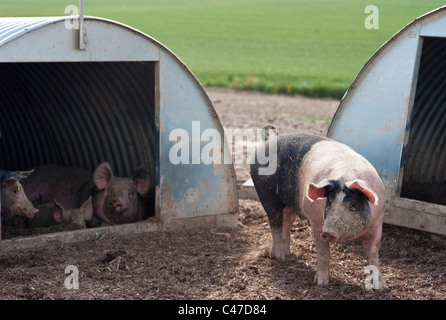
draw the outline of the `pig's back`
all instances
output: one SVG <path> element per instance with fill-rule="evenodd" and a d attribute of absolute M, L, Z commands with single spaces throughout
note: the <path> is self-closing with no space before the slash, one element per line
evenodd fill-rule
<path fill-rule="evenodd" d="M 52 201 L 55 199 L 63 206 L 68 209 L 79 207 L 84 202 L 85 202 L 94 190 L 94 185 L 92 177 L 92 173 L 86 170 L 77 168 L 54 165 L 41 165 L 35 167 L 33 172 L 28 178 L 23 180 L 23 185 L 25 192 L 29 197 L 33 204 L 39 204 Z"/>
<path fill-rule="evenodd" d="M 264 187 L 272 188 L 272 192 L 278 196 L 284 204 L 298 211 L 298 198 L 299 190 L 300 168 L 305 157 L 315 144 L 319 142 L 328 140 L 327 138 L 320 136 L 295 133 L 277 135 L 277 168 L 275 173 L 271 175 L 258 175 L 258 168 L 263 166 L 256 161 L 251 167 L 251 175 L 255 184 L 256 189 Z M 257 152 L 264 153 L 265 147 L 268 151 L 269 144 L 269 139 L 259 147 Z"/>
<path fill-rule="evenodd" d="M 305 179 L 300 180 L 305 183 L 317 183 L 324 179 L 337 179 L 341 177 L 346 181 L 357 179 L 368 181 L 380 180 L 379 176 L 375 169 L 368 160 L 348 146 L 330 139 L 326 139 L 325 141 L 321 141 L 313 145 L 310 152 L 308 152 L 301 166 L 302 176 Z"/>

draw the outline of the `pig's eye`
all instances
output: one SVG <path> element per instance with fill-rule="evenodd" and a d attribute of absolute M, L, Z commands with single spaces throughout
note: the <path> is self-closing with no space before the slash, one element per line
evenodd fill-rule
<path fill-rule="evenodd" d="M 131 199 L 132 198 L 135 196 L 135 192 L 131 191 L 129 191 L 128 195 Z"/>
<path fill-rule="evenodd" d="M 357 202 L 351 199 L 348 199 L 348 201 L 346 201 L 347 206 L 350 211 L 356 211 L 358 210 L 358 206 Z"/>

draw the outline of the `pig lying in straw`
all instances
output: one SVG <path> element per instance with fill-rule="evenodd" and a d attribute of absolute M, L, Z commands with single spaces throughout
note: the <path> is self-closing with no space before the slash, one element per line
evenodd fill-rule
<path fill-rule="evenodd" d="M 338 241 L 344 241 L 358 238 L 362 240 L 368 264 L 380 269 L 379 250 L 385 206 L 385 192 L 383 184 L 374 167 L 363 157 L 347 146 L 324 137 L 292 133 L 269 137 L 266 135 L 264 143 L 257 148 L 254 162 L 251 166 L 251 175 L 260 200 L 268 216 L 273 239 L 272 255 L 282 262 L 290 252 L 290 230 L 295 217 L 299 215 L 308 219 L 312 228 L 317 252 L 318 264 L 315 282 L 321 287 L 329 284 L 329 244 Z M 262 166 L 260 159 L 265 155 L 265 151 L 277 152 L 277 168 L 274 173 L 266 175 L 258 174 Z M 373 287 L 380 290 L 387 288 L 379 270 L 378 282 Z"/>
<path fill-rule="evenodd" d="M 20 182 L 23 179 L 27 178 L 33 171 L 0 171 L 1 185 L 1 206 L 2 220 L 6 221 L 10 219 L 15 215 L 22 216 L 29 218 L 33 218 L 38 211 L 29 200 Z"/>
<path fill-rule="evenodd" d="M 65 223 L 77 228 L 86 228 L 86 222 L 92 218 L 93 212 L 92 198 L 91 197 L 78 208 L 66 209 L 55 200 L 38 206 L 39 210 L 38 214 L 36 214 L 34 218 L 27 221 L 27 227 L 33 228 L 42 227 L 48 227 L 56 224 Z"/>
<path fill-rule="evenodd" d="M 147 212 L 147 195 L 151 185 L 148 173 L 144 168 L 140 167 L 134 172 L 131 178 L 116 177 L 113 172 L 109 164 L 106 161 L 97 167 L 93 175 L 93 179 L 96 186 L 100 191 L 94 197 L 93 203 L 94 207 L 94 213 L 96 217 L 105 222 L 111 224 L 118 224 L 135 222 L 144 220 L 148 217 Z"/>
<path fill-rule="evenodd" d="M 103 222 L 110 224 L 120 224 L 140 221 L 147 218 L 145 197 L 150 187 L 148 172 L 142 168 L 137 169 L 131 178 L 115 177 L 110 165 L 106 161 L 97 167 L 94 173 L 82 169 L 53 165 L 44 165 L 34 168 L 34 172 L 23 185 L 26 193 L 35 206 L 50 202 L 56 199 L 58 203 L 66 209 L 80 208 L 90 196 L 92 196 L 93 210 L 94 217 L 87 224 L 93 227 L 97 227 Z"/>

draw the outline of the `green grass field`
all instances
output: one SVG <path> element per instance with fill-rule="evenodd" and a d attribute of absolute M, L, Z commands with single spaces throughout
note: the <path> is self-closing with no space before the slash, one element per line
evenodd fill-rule
<path fill-rule="evenodd" d="M 442 5 L 442 1 L 426 0 L 282 0 L 85 0 L 85 14 L 107 18 L 121 22 L 143 31 L 161 42 L 174 52 L 192 71 L 203 85 L 221 86 L 275 92 L 298 93 L 314 96 L 329 96 L 340 98 L 372 54 L 395 33 L 417 17 Z M 1 0 L 0 5 L 0 16 L 42 16 L 65 15 L 64 10 L 66 5 L 77 5 L 78 1 L 44 0 Z M 379 30 L 367 30 L 363 24 L 368 15 L 363 11 L 369 3 L 379 8 Z"/>

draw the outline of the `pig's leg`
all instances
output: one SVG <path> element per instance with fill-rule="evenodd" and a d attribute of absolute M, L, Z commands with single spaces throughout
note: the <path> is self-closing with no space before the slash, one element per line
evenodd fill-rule
<path fill-rule="evenodd" d="M 290 249 L 290 235 L 291 227 L 297 216 L 297 215 L 294 210 L 287 206 L 286 205 L 283 209 L 283 216 L 281 232 L 281 242 L 283 245 L 283 252 L 286 256 L 291 254 Z"/>
<path fill-rule="evenodd" d="M 381 272 L 379 257 L 380 242 L 382 231 L 382 226 L 379 226 L 372 235 L 364 238 L 361 238 L 363 246 L 367 260 L 367 264 L 376 267 L 378 271 L 378 282 L 377 287 L 373 287 L 380 291 L 381 291 L 387 288 Z"/>
<path fill-rule="evenodd" d="M 284 203 L 279 199 L 279 197 L 272 192 L 269 187 L 264 188 L 256 188 L 259 198 L 268 216 L 270 226 L 271 230 L 273 243 L 272 250 L 272 256 L 280 261 L 285 261 L 286 256 L 290 253 L 289 244 L 286 238 L 287 232 L 283 230 L 284 212 L 283 208 L 285 207 Z M 286 210 L 287 214 L 286 220 L 291 220 L 291 215 Z M 289 224 L 289 222 L 284 224 Z"/>
<path fill-rule="evenodd" d="M 316 230 L 313 226 L 313 232 L 316 249 L 317 255 L 317 271 L 315 276 L 314 281 L 319 286 L 327 286 L 329 283 L 329 272 L 330 254 L 329 243 L 322 240 L 320 236 L 322 230 Z"/>
<path fill-rule="evenodd" d="M 281 226 L 272 226 L 271 224 L 271 230 L 272 234 L 273 242 L 272 256 L 283 263 L 286 259 L 286 256 L 290 254 L 289 242 L 281 236 L 283 235 L 282 228 Z"/>
<path fill-rule="evenodd" d="M 272 236 L 273 244 L 272 252 L 272 256 L 278 260 L 284 262 L 286 258 L 286 256 L 290 254 L 289 241 L 289 235 L 290 231 L 286 229 L 288 223 L 284 222 L 284 215 L 283 210 L 284 209 L 280 208 L 274 212 L 276 213 L 269 218 Z"/>

